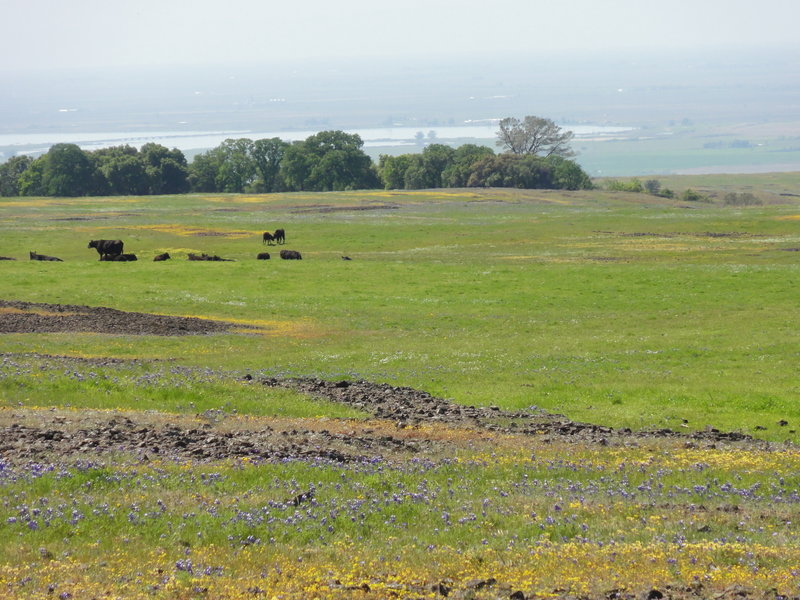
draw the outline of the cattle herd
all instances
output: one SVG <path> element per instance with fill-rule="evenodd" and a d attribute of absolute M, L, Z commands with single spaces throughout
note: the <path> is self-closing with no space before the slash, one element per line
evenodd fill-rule
<path fill-rule="evenodd" d="M 88 247 L 96 249 L 101 261 L 125 262 L 138 260 L 135 254 L 123 252 L 124 244 L 122 240 L 90 240 Z M 274 233 L 264 232 L 262 236 L 262 245 L 284 244 L 286 239 L 284 229 L 277 229 Z M 188 253 L 188 261 L 232 261 L 232 259 L 225 259 L 215 255 Z M 283 249 L 279 254 L 280 258 L 286 260 L 298 260 L 303 259 L 299 251 Z M 63 262 L 60 258 L 40 254 L 30 251 L 30 260 Z M 158 262 L 171 259 L 170 254 L 165 252 L 154 257 L 154 261 Z M 256 258 L 260 260 L 269 260 L 271 255 L 267 252 L 259 252 Z M 6 257 L 0 257 L 0 259 L 14 260 Z"/>

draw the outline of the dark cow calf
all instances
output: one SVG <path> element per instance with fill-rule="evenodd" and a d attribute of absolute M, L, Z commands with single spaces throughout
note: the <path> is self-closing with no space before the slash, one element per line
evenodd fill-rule
<path fill-rule="evenodd" d="M 285 232 L 283 228 L 275 230 L 273 237 L 278 244 L 284 244 L 285 242 Z"/>
<path fill-rule="evenodd" d="M 269 232 L 264 232 L 262 236 L 262 244 L 272 245 L 273 241 L 274 243 L 275 237 Z"/>
<path fill-rule="evenodd" d="M 280 255 L 281 259 L 288 260 L 301 260 L 302 258 L 301 254 L 297 251 L 291 250 L 281 250 Z"/>
<path fill-rule="evenodd" d="M 262 252 L 257 255 L 257 259 L 260 260 L 269 260 L 270 258 L 270 254 L 267 252 Z"/>
<path fill-rule="evenodd" d="M 88 248 L 95 248 L 100 256 L 102 261 L 104 256 L 113 256 L 122 254 L 123 250 L 123 242 L 120 240 L 91 240 L 88 245 Z"/>
<path fill-rule="evenodd" d="M 153 260 L 157 262 L 159 261 L 163 261 L 171 259 L 170 254 L 166 252 L 155 256 Z"/>
<path fill-rule="evenodd" d="M 30 260 L 47 261 L 52 261 L 63 262 L 62 259 L 56 257 L 38 254 L 34 251 L 29 252 Z"/>
<path fill-rule="evenodd" d="M 103 261 L 126 262 L 137 261 L 138 259 L 136 255 L 131 253 L 124 254 L 111 255 L 107 255 L 101 256 L 100 260 Z"/>

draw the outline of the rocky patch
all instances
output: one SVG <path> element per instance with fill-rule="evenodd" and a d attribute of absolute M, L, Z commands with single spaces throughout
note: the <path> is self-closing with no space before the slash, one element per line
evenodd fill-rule
<path fill-rule="evenodd" d="M 371 414 L 378 418 L 393 420 L 400 428 L 425 423 L 441 423 L 449 426 L 477 428 L 497 433 L 535 435 L 547 440 L 548 436 L 567 437 L 579 440 L 605 444 L 612 440 L 652 437 L 667 438 L 685 438 L 689 444 L 693 441 L 718 442 L 740 442 L 757 443 L 751 436 L 738 432 L 724 432 L 711 427 L 690 434 L 664 429 L 633 432 L 625 427 L 621 429 L 572 421 L 563 416 L 536 409 L 521 411 L 505 411 L 496 406 L 482 407 L 461 405 L 409 387 L 400 387 L 364 381 L 328 381 L 311 378 L 267 378 L 260 381 L 265 386 L 290 388 L 310 396 L 345 404 Z"/>
<path fill-rule="evenodd" d="M 274 426 L 261 423 L 256 426 L 231 427 L 188 417 L 176 417 L 171 422 L 132 413 L 123 416 L 93 411 L 69 413 L 30 411 L 21 410 L 3 416 L 0 426 L 0 455 L 4 460 L 17 462 L 30 460 L 65 459 L 99 455 L 128 454 L 146 462 L 156 460 L 209 462 L 235 458 L 259 461 L 288 459 L 314 461 L 329 461 L 343 463 L 368 460 L 387 455 L 414 454 L 436 443 L 425 440 L 408 440 L 367 429 L 345 433 L 320 429 L 300 428 L 277 421 Z"/>
<path fill-rule="evenodd" d="M 0 333 L 92 332 L 97 333 L 135 335 L 162 335 L 167 336 L 218 333 L 249 328 L 243 325 L 205 319 L 122 311 L 110 308 L 0 300 Z"/>

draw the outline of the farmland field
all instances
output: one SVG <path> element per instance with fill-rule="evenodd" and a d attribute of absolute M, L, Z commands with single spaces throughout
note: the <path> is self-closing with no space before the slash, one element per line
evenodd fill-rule
<path fill-rule="evenodd" d="M 795 518 L 800 480 L 797 425 L 800 421 L 800 305 L 800 178 L 786 175 L 668 178 L 672 189 L 754 193 L 763 204 L 744 208 L 603 191 L 465 190 L 100 198 L 0 198 L 0 256 L 17 259 L 0 262 L 0 593 L 22 598 L 343 598 L 720 597 L 800 595 L 800 546 Z M 122 239 L 137 262 L 100 262 L 91 239 Z M 285 228 L 285 246 L 263 246 L 260 233 Z M 187 261 L 188 253 L 208 253 L 231 261 Z M 64 262 L 29 261 L 28 251 L 60 257 Z M 300 251 L 301 261 L 279 260 L 281 248 Z M 152 262 L 163 251 L 173 259 Z"/>

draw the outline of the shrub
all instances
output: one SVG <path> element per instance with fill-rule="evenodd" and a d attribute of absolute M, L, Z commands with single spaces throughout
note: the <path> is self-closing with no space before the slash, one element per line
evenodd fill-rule
<path fill-rule="evenodd" d="M 729 206 L 749 206 L 762 205 L 763 201 L 750 192 L 734 193 L 736 192 L 728 192 L 723 199 L 723 204 Z"/>
<path fill-rule="evenodd" d="M 628 181 L 610 180 L 606 183 L 606 186 L 609 191 L 616 191 L 640 193 L 644 192 L 644 187 L 639 179 L 634 178 Z"/>

